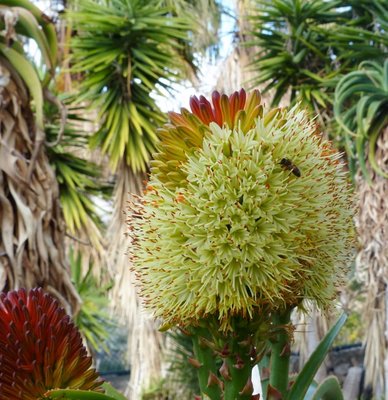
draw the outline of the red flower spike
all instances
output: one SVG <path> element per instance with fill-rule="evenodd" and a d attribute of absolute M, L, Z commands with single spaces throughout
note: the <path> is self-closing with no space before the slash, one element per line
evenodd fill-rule
<path fill-rule="evenodd" d="M 44 292 L 40 287 L 27 292 L 23 289 L 0 294 L 0 400 L 36 400 L 42 398 L 47 391 L 53 389 L 76 389 L 103 392 L 102 383 L 94 369 L 90 369 L 93 360 L 88 356 L 79 333 L 69 317 L 54 298 Z"/>
<path fill-rule="evenodd" d="M 230 110 L 232 121 L 234 121 L 234 117 L 238 109 L 239 103 L 239 96 L 238 92 L 234 92 L 229 98 Z"/>
<path fill-rule="evenodd" d="M 214 121 L 215 118 L 214 117 L 211 106 L 206 104 L 200 104 L 201 116 L 202 117 L 201 120 L 207 125 Z"/>
<path fill-rule="evenodd" d="M 231 128 L 233 127 L 232 123 L 231 110 L 231 104 L 227 95 L 223 94 L 220 99 L 222 113 L 223 119 L 223 123 L 227 125 L 230 129 Z"/>
<path fill-rule="evenodd" d="M 214 114 L 215 118 L 214 121 L 220 126 L 222 126 L 222 112 L 220 104 L 220 100 L 221 96 L 219 92 L 215 91 L 214 91 L 212 95 L 212 100 L 214 107 Z"/>
<path fill-rule="evenodd" d="M 206 125 L 208 125 L 212 122 L 216 122 L 221 127 L 225 124 L 232 129 L 237 121 L 235 121 L 237 113 L 242 110 L 246 110 L 246 107 L 259 106 L 261 98 L 258 91 L 254 91 L 248 95 L 249 102 L 247 104 L 247 96 L 245 90 L 242 88 L 239 92 L 235 92 L 228 97 L 226 94 L 221 95 L 216 91 L 212 93 L 212 104 L 204 96 L 200 96 L 199 99 L 195 96 L 190 97 L 190 103 L 189 101 L 191 112 L 195 115 Z M 178 120 L 176 113 L 170 113 L 170 117 L 173 124 L 177 124 Z M 179 119 L 179 124 L 182 124 L 182 119 Z"/>
<path fill-rule="evenodd" d="M 246 97 L 246 93 L 244 89 L 240 89 L 239 94 L 240 101 L 239 108 L 239 109 L 243 109 L 245 107 Z"/>
<path fill-rule="evenodd" d="M 198 100 L 197 96 L 191 96 L 189 101 L 190 107 L 193 113 L 199 116 L 200 115 L 199 98 Z"/>

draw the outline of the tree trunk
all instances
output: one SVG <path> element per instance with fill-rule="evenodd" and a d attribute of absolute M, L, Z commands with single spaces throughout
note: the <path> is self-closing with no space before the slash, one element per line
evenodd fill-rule
<path fill-rule="evenodd" d="M 378 175 L 369 167 L 371 179 L 370 185 L 359 172 L 357 179 L 357 189 L 359 205 L 359 213 L 357 223 L 360 247 L 356 262 L 356 268 L 358 277 L 366 289 L 366 300 L 364 310 L 364 319 L 366 330 L 365 365 L 366 369 L 365 384 L 373 385 L 376 399 L 384 396 L 388 399 L 386 375 L 388 375 L 387 328 L 387 305 L 388 257 L 388 180 Z M 381 169 L 387 170 L 388 160 L 388 128 L 386 127 L 377 141 L 376 154 L 376 160 Z"/>
<path fill-rule="evenodd" d="M 295 347 L 299 353 L 299 370 L 301 370 L 311 355 L 313 353 L 328 330 L 328 320 L 317 308 L 314 304 L 308 303 L 304 305 L 308 313 L 300 312 L 294 313 L 292 318 L 296 328 L 294 336 L 295 343 Z M 327 375 L 327 356 L 324 361 L 320 366 L 315 376 L 315 380 L 319 382 L 323 381 Z"/>

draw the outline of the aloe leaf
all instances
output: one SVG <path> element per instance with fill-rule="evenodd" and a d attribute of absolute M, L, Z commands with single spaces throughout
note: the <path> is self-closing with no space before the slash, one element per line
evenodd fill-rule
<path fill-rule="evenodd" d="M 344 312 L 339 318 L 335 324 L 326 335 L 312 354 L 299 374 L 287 396 L 287 400 L 303 399 L 313 380 L 315 375 L 326 356 L 333 342 L 347 319 L 347 316 Z"/>
<path fill-rule="evenodd" d="M 318 384 L 314 379 L 313 381 L 309 387 L 303 400 L 312 400 L 318 386 Z"/>
<path fill-rule="evenodd" d="M 14 7 L 18 7 L 23 8 L 31 12 L 33 16 L 37 19 L 38 23 L 41 25 L 47 40 L 48 44 L 50 48 L 50 56 L 55 65 L 57 57 L 57 40 L 55 27 L 53 22 L 49 20 L 47 16 L 37 7 L 31 2 L 27 0 L 2 0 L 0 4 Z"/>
<path fill-rule="evenodd" d="M 383 87 L 384 91 L 388 92 L 388 58 L 386 61 L 385 59 L 383 70 Z"/>
<path fill-rule="evenodd" d="M 119 398 L 115 398 L 98 392 L 92 391 L 77 390 L 67 389 L 57 389 L 55 390 L 51 390 L 45 393 L 44 398 L 52 400 L 58 399 L 63 400 L 122 400 Z"/>
<path fill-rule="evenodd" d="M 127 400 L 125 396 L 119 392 L 108 383 L 106 381 L 103 385 L 103 387 L 105 390 L 106 394 L 115 400 Z"/>
<path fill-rule="evenodd" d="M 365 144 L 367 140 L 368 139 L 364 136 L 360 134 L 359 133 L 355 140 L 356 144 L 356 148 L 357 158 L 359 165 L 360 168 L 366 180 L 370 183 L 371 183 L 371 181 L 367 167 L 366 163 L 365 152 Z"/>
<path fill-rule="evenodd" d="M 37 74 L 34 68 L 27 59 L 16 51 L 0 43 L 0 53 L 4 55 L 12 65 L 23 80 L 26 84 L 29 90 L 30 94 L 33 99 L 35 103 L 35 114 L 37 127 L 42 130 L 44 126 L 43 117 L 43 93 L 41 83 Z"/>
<path fill-rule="evenodd" d="M 375 157 L 375 149 L 377 140 L 383 127 L 386 125 L 388 118 L 382 118 L 376 122 L 373 128 L 371 129 L 369 143 L 369 151 L 368 155 L 369 161 L 372 167 L 376 173 L 385 178 L 388 178 L 388 174 L 386 172 L 382 171 L 378 164 L 377 163 Z"/>
<path fill-rule="evenodd" d="M 338 380 L 335 376 L 331 376 L 323 380 L 319 385 L 310 400 L 330 400 L 334 399 L 339 400 L 344 400 L 343 394 Z"/>

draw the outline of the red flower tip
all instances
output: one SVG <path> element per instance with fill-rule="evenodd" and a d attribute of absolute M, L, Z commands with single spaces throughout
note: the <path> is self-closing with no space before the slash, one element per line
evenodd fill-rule
<path fill-rule="evenodd" d="M 76 389 L 102 391 L 101 386 L 102 382 L 95 371 L 91 369 L 92 359 L 88 356 L 79 333 L 69 317 L 54 298 L 39 288 L 28 291 L 23 289 L 0 294 L 0 400 L 36 400 L 44 397 L 44 393 L 51 389 Z"/>
<path fill-rule="evenodd" d="M 189 103 L 192 113 L 198 117 L 204 125 L 208 125 L 212 122 L 216 122 L 221 128 L 225 122 L 231 129 L 232 129 L 238 121 L 238 112 L 246 109 L 253 104 L 253 108 L 260 105 L 260 101 L 261 99 L 258 91 L 254 91 L 249 95 L 247 103 L 247 96 L 245 90 L 241 89 L 239 92 L 235 92 L 228 97 L 226 94 L 221 95 L 216 90 L 212 94 L 212 100 L 211 104 L 204 96 L 192 96 Z M 254 118 L 258 115 L 254 112 L 249 116 Z"/>

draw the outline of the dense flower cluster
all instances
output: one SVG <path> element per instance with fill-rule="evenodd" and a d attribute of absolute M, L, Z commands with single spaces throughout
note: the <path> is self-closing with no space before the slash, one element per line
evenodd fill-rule
<path fill-rule="evenodd" d="M 134 268 L 138 275 L 145 304 L 168 323 L 191 324 L 207 316 L 218 316 L 224 329 L 230 328 L 230 317 L 237 316 L 252 318 L 265 307 L 275 309 L 296 305 L 304 299 L 313 299 L 325 309 L 335 297 L 336 287 L 343 278 L 344 267 L 348 264 L 352 238 L 352 208 L 350 190 L 343 167 L 330 143 L 317 134 L 315 124 L 308 119 L 305 113 L 295 108 L 289 111 L 275 110 L 255 113 L 252 121 L 242 130 L 242 122 L 229 125 L 227 121 L 214 121 L 203 127 L 208 121 L 198 122 L 198 130 L 205 132 L 200 146 L 187 150 L 179 161 L 180 179 L 169 185 L 168 175 L 154 169 L 145 197 L 134 206 L 135 212 L 130 218 L 130 228 L 133 239 Z M 164 152 L 164 165 L 168 166 L 170 161 Z M 189 112 L 185 110 L 181 113 L 189 119 Z"/>
<path fill-rule="evenodd" d="M 94 369 L 90 369 L 93 360 L 87 354 L 80 335 L 74 325 L 55 299 L 39 288 L 27 292 L 23 289 L 6 293 L 1 293 L 0 298 L 0 400 L 35 400 L 43 398 L 45 393 L 51 389 L 77 389 L 101 391 L 100 387 L 102 383 Z"/>

